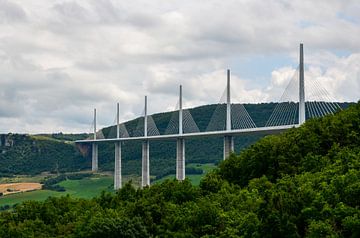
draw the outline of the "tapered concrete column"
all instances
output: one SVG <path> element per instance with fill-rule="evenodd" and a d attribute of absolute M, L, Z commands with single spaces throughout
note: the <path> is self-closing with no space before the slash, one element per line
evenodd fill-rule
<path fill-rule="evenodd" d="M 93 140 L 94 138 L 94 143 L 92 143 L 92 171 L 95 172 L 98 170 L 98 145 L 95 143 L 96 139 L 96 109 L 94 109 L 94 135 Z"/>
<path fill-rule="evenodd" d="M 224 140 L 223 155 L 223 159 L 225 160 L 230 154 L 231 153 L 234 151 L 234 141 L 232 136 L 224 136 Z"/>
<path fill-rule="evenodd" d="M 117 190 L 121 188 L 122 186 L 121 166 L 121 142 L 116 142 L 115 145 L 115 164 L 114 181 L 114 189 Z"/>
<path fill-rule="evenodd" d="M 299 125 L 303 124 L 304 123 L 306 119 L 305 114 L 305 94 L 304 75 L 304 60 L 303 49 L 303 45 L 301 42 L 300 46 L 299 69 Z"/>
<path fill-rule="evenodd" d="M 150 186 L 150 179 L 149 162 L 149 141 L 147 140 L 142 143 L 142 187 L 149 186 Z"/>
<path fill-rule="evenodd" d="M 98 170 L 98 145 L 96 143 L 92 143 L 92 171 L 95 172 Z"/>
<path fill-rule="evenodd" d="M 177 141 L 177 145 L 176 164 L 176 179 L 181 181 L 185 179 L 185 140 L 181 138 L 178 138 Z"/>
<path fill-rule="evenodd" d="M 122 187 L 122 183 L 121 164 L 121 142 L 116 142 L 115 145 L 115 162 L 114 181 L 114 189 L 117 190 L 121 188 Z M 120 129 L 119 120 L 120 114 L 119 107 L 119 103 L 117 103 L 117 124 L 116 129 L 117 127 L 117 132 L 116 136 L 119 140 L 120 136 Z"/>

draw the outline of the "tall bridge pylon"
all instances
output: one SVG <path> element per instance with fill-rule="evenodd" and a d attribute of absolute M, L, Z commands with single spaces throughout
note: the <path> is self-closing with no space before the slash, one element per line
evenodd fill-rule
<path fill-rule="evenodd" d="M 304 60 L 303 49 L 303 45 L 301 42 L 300 46 L 299 63 L 299 123 L 300 125 L 304 123 L 305 121 L 305 92 L 304 69 Z"/>

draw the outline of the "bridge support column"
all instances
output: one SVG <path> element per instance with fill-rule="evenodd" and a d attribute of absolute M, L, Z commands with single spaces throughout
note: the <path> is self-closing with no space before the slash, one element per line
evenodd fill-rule
<path fill-rule="evenodd" d="M 185 140 L 182 138 L 178 138 L 177 141 L 177 145 L 176 164 L 176 179 L 181 181 L 185 179 Z"/>
<path fill-rule="evenodd" d="M 142 187 L 150 186 L 150 179 L 149 162 L 149 141 L 147 140 L 142 143 Z"/>
<path fill-rule="evenodd" d="M 225 160 L 230 154 L 230 153 L 234 151 L 234 141 L 233 136 L 224 136 L 224 140 L 223 155 L 223 159 Z"/>
<path fill-rule="evenodd" d="M 114 189 L 117 190 L 121 188 L 122 186 L 121 166 L 121 142 L 116 142 L 115 145 L 115 163 L 114 180 Z"/>
<path fill-rule="evenodd" d="M 92 143 L 92 171 L 95 172 L 98 170 L 98 145 L 96 143 Z"/>

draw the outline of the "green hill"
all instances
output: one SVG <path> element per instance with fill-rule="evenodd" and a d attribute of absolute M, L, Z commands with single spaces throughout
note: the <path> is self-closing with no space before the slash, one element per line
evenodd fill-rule
<path fill-rule="evenodd" d="M 32 175 L 47 171 L 50 172 L 59 172 L 76 171 L 88 168 L 90 165 L 90 161 L 82 156 L 75 147 L 73 143 L 71 143 L 46 136 L 36 135 L 6 134 L 8 135 L 0 135 L 0 139 L 3 143 L 0 143 L 0 176 L 9 176 L 19 174 L 28 174 Z"/>
<path fill-rule="evenodd" d="M 203 178 L 198 187 L 194 186 L 187 180 L 180 182 L 171 179 L 144 189 L 135 189 L 129 183 L 115 194 L 105 193 L 94 199 L 88 200 L 69 197 L 50 198 L 43 202 L 30 201 L 17 206 L 11 211 L 0 213 L 0 237 L 160 237 L 360 237 L 360 102 L 355 105 L 335 115 L 308 121 L 299 128 L 295 128 L 276 136 L 266 136 L 237 155 L 233 154 L 230 158 L 220 163 L 219 167 Z"/>
<path fill-rule="evenodd" d="M 15 134 L 5 135 L 0 135 L 0 176 L 9 176 L 15 174 L 36 174 L 47 171 L 56 172 L 66 172 L 90 169 L 91 163 L 91 154 L 87 153 L 83 158 L 74 145 L 73 140 L 83 139 L 89 136 L 88 134 L 66 134 L 59 133 L 55 134 L 29 135 L 19 135 Z M 186 163 L 217 163 L 222 160 L 223 143 L 222 138 L 204 138 L 200 139 L 186 140 Z M 175 162 L 176 148 L 175 141 L 156 141 L 150 143 L 150 173 L 158 179 L 169 174 L 175 174 Z M 123 147 L 123 175 L 141 175 L 141 142 L 126 142 Z M 264 126 L 276 104 L 272 103 L 266 103 L 262 104 L 246 104 L 245 107 L 253 119 L 257 126 Z M 198 126 L 201 131 L 205 130 L 217 105 L 208 105 L 189 109 Z M 109 171 L 113 171 L 114 165 L 114 144 L 101 144 L 99 148 L 99 166 L 100 170 Z M 160 132 L 164 132 L 171 118 L 172 112 L 154 114 L 153 118 Z M 237 152 L 258 140 L 262 136 L 244 136 L 235 138 L 235 151 Z M 139 118 L 125 123 L 125 124 L 131 135 L 139 122 Z M 103 128 L 103 133 L 107 138 L 115 135 L 115 127 Z M 345 109 L 350 103 L 343 103 L 339 105 Z M 92 151 L 88 145 L 88 152 Z"/>

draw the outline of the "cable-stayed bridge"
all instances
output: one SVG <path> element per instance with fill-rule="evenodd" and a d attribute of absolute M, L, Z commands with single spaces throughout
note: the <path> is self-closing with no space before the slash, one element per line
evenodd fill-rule
<path fill-rule="evenodd" d="M 232 104 L 231 99 L 232 94 L 230 84 L 230 70 L 227 70 L 227 84 L 222 97 L 215 109 L 208 125 L 205 130 L 200 131 L 189 110 L 183 108 L 182 97 L 182 85 L 179 89 L 179 100 L 176 109 L 172 114 L 166 130 L 161 133 L 151 115 L 147 113 L 147 99 L 146 95 L 143 116 L 139 119 L 135 130 L 129 131 L 124 124 L 119 121 L 120 116 L 119 103 L 117 105 L 116 126 L 113 127 L 105 138 L 102 130 L 97 131 L 96 126 L 96 109 L 94 109 L 93 133 L 93 137 L 89 139 L 76 141 L 76 143 L 88 143 L 92 144 L 92 171 L 98 171 L 98 143 L 110 142 L 115 143 L 115 161 L 114 188 L 117 189 L 121 188 L 122 181 L 121 164 L 121 152 L 122 142 L 127 141 L 142 141 L 142 186 L 150 186 L 149 152 L 150 148 L 149 141 L 156 140 L 176 140 L 176 178 L 179 180 L 185 180 L 185 143 L 186 139 L 201 137 L 223 137 L 223 159 L 226 159 L 234 149 L 234 136 L 250 134 L 270 134 L 279 133 L 291 128 L 300 126 L 308 118 L 320 117 L 335 112 L 341 108 L 337 103 L 333 103 L 327 91 L 315 80 L 307 80 L 305 84 L 304 69 L 303 44 L 300 44 L 300 50 L 299 65 L 268 120 L 265 125 L 260 127 L 256 125 L 243 104 Z M 305 88 L 306 92 L 308 100 L 305 100 Z"/>

